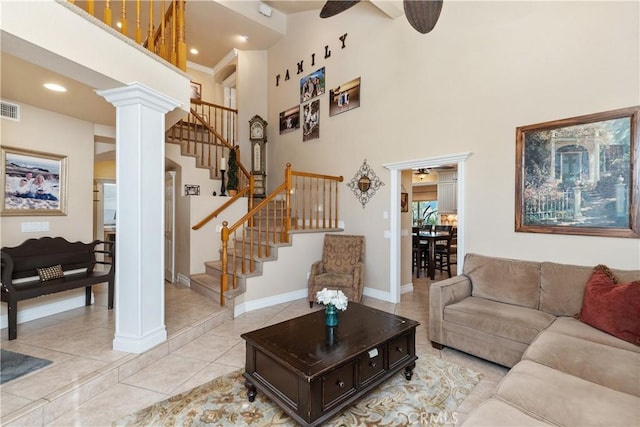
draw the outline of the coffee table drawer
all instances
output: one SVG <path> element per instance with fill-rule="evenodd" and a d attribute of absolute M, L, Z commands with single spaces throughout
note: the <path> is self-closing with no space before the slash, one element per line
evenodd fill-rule
<path fill-rule="evenodd" d="M 384 345 L 381 345 L 370 350 L 364 353 L 359 359 L 360 379 L 361 384 L 364 384 L 378 375 L 385 372 L 384 367 Z"/>
<path fill-rule="evenodd" d="M 356 364 L 355 362 L 342 366 L 322 378 L 322 405 L 323 411 L 337 404 L 341 401 L 355 392 L 356 388 L 355 374 Z"/>
<path fill-rule="evenodd" d="M 412 354 L 411 347 L 412 340 L 410 334 L 405 334 L 389 342 L 389 366 L 390 368 L 394 367 L 397 363 L 399 363 Z"/>

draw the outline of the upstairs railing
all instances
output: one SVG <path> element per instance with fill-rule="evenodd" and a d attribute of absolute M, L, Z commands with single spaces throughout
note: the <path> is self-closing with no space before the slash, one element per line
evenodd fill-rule
<path fill-rule="evenodd" d="M 69 2 L 78 6 L 91 15 L 100 19 L 107 25 L 111 27 L 115 26 L 122 34 L 133 39 L 139 44 L 161 57 L 182 70 L 186 71 L 185 12 L 186 0 L 162 0 L 158 1 L 138 0 L 104 0 L 100 1 L 88 0 L 68 0 Z M 129 33 L 129 24 L 132 20 L 134 24 L 133 37 Z"/>
<path fill-rule="evenodd" d="M 199 160 L 198 166 L 213 168 L 215 176 L 220 176 L 221 158 L 229 159 L 229 150 L 236 148 L 236 157 L 238 164 L 240 183 L 240 188 L 248 187 L 249 173 L 240 161 L 240 153 L 237 147 L 237 110 L 203 101 L 191 99 L 190 113 L 167 131 L 167 136 L 172 142 L 181 144 L 183 148 L 183 153 L 195 156 Z"/>
<path fill-rule="evenodd" d="M 271 245 L 289 242 L 291 230 L 323 230 L 339 228 L 338 205 L 338 192 L 339 184 L 344 177 L 294 171 L 288 163 L 285 172 L 285 181 L 233 225 L 229 226 L 228 222 L 224 220 L 221 232 L 222 247 L 221 256 L 220 305 L 225 306 L 225 294 L 230 288 L 237 289 L 239 277 L 253 273 L 256 267 L 255 260 L 271 257 Z M 196 230 L 223 211 L 222 207 L 192 228 Z"/>

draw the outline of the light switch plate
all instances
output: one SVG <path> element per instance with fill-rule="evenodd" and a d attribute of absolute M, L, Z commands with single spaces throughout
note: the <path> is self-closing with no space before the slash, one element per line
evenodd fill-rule
<path fill-rule="evenodd" d="M 49 222 L 22 222 L 21 225 L 21 232 L 25 233 L 30 232 L 44 232 L 49 231 Z"/>

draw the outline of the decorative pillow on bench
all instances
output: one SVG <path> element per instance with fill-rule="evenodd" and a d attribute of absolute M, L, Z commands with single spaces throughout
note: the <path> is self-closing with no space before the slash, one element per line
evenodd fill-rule
<path fill-rule="evenodd" d="M 605 265 L 597 265 L 586 286 L 583 303 L 579 318 L 582 322 L 636 345 L 640 345 L 640 318 L 638 314 L 640 310 L 640 281 L 621 284 L 610 270 Z"/>
<path fill-rule="evenodd" d="M 42 268 L 38 268 L 37 271 L 41 282 L 43 282 L 64 277 L 64 274 L 61 265 L 55 265 L 48 267 Z"/>

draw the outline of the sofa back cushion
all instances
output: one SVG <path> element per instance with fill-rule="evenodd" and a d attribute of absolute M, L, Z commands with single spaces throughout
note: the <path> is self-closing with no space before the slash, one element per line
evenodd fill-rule
<path fill-rule="evenodd" d="M 492 257 L 469 253 L 465 257 L 463 273 L 470 278 L 472 285 L 472 296 L 537 309 L 539 304 L 539 283 L 540 263 L 536 262 Z"/>
<path fill-rule="evenodd" d="M 593 266 L 581 266 L 548 262 L 543 262 L 541 266 L 541 291 L 540 310 L 558 316 L 576 316 L 580 311 L 582 307 L 584 294 L 586 285 L 593 273 Z M 612 269 L 613 274 L 622 282 L 626 283 L 640 279 L 640 271 L 636 270 L 620 270 Z"/>

